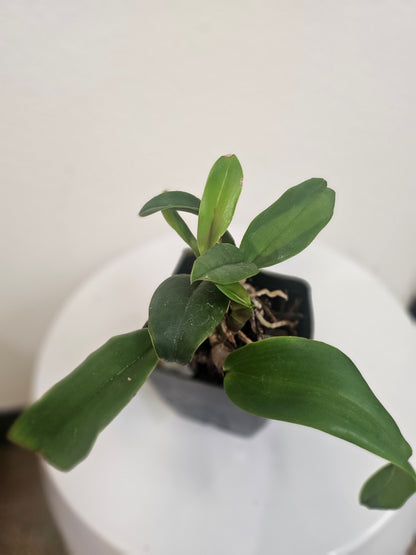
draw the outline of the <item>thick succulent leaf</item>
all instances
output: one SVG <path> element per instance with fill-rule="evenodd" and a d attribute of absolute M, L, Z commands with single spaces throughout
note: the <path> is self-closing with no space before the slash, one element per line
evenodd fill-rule
<path fill-rule="evenodd" d="M 214 330 L 221 321 L 228 306 L 228 299 L 210 282 L 190 283 L 189 274 L 172 275 L 159 286 L 152 297 L 149 309 L 149 329 L 155 349 L 159 357 L 165 360 L 186 364 L 190 362 L 195 351 L 198 347 Z"/>
<path fill-rule="evenodd" d="M 238 248 L 233 245 L 226 243 L 222 243 L 213 246 L 195 260 L 191 274 L 191 282 L 202 280 L 212 281 L 218 284 L 226 285 L 234 283 L 254 275 L 258 273 L 259 271 L 255 264 L 245 261 L 242 254 Z"/>
<path fill-rule="evenodd" d="M 225 295 L 231 300 L 235 302 L 248 308 L 252 307 L 251 299 L 247 291 L 241 283 L 238 282 L 225 285 L 216 284 L 217 288 Z"/>
<path fill-rule="evenodd" d="M 388 464 L 371 476 L 364 485 L 360 493 L 360 502 L 369 508 L 376 509 L 396 509 L 401 507 L 412 494 L 416 492 L 416 481 L 413 469 L 409 466 L 411 470 L 407 472 L 393 464 Z"/>
<path fill-rule="evenodd" d="M 157 363 L 157 358 L 147 328 L 114 337 L 93 353 L 70 374 L 55 385 L 21 415 L 9 432 L 9 438 L 14 442 L 28 449 L 40 452 L 51 464 L 62 470 L 69 470 L 85 458 L 91 449 L 98 435 L 133 397 L 142 385 Z"/>
<path fill-rule="evenodd" d="M 190 193 L 179 191 L 166 191 L 154 197 L 143 206 L 139 213 L 140 216 L 147 216 L 160 211 L 169 209 L 188 212 L 195 214 L 198 214 L 200 204 L 200 200 Z"/>
<path fill-rule="evenodd" d="M 209 174 L 202 198 L 199 211 L 197 239 L 200 252 L 203 253 L 217 243 L 219 239 L 226 231 L 232 219 L 239 196 L 241 192 L 243 175 L 240 163 L 235 155 L 220 157 L 213 166 Z"/>
<path fill-rule="evenodd" d="M 199 254 L 196 238 L 195 237 L 189 228 L 186 223 L 181 217 L 176 210 L 170 209 L 166 209 L 162 211 L 163 216 L 167 222 L 178 234 L 190 247 L 196 256 L 200 255 Z"/>
<path fill-rule="evenodd" d="M 271 266 L 293 256 L 303 250 L 325 226 L 332 217 L 335 198 L 335 192 L 328 188 L 325 180 L 318 178 L 313 178 L 287 190 L 275 203 L 261 213 L 252 221 L 243 237 L 240 247 L 245 259 L 253 262 L 260 268 Z"/>
<path fill-rule="evenodd" d="M 276 337 L 247 345 L 235 351 L 226 359 L 224 367 L 225 375 L 224 387 L 229 398 L 241 408 L 263 417 L 286 421 L 313 427 L 358 445 L 405 469 L 412 451 L 393 419 L 377 399 L 351 360 L 339 350 L 324 343 L 296 337 Z"/>

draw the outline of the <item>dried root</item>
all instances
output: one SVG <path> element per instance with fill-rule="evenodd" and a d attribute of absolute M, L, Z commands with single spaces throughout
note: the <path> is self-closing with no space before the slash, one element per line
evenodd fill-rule
<path fill-rule="evenodd" d="M 299 320 L 277 319 L 267 304 L 260 299 L 261 296 L 266 296 L 269 298 L 274 298 L 279 297 L 288 302 L 288 296 L 285 292 L 278 290 L 271 291 L 266 288 L 256 291 L 254 287 L 246 283 L 244 285 L 249 294 L 254 307 L 254 316 L 262 326 L 268 329 L 275 329 L 284 327 L 295 328 Z M 265 316 L 269 318 L 268 320 Z"/>

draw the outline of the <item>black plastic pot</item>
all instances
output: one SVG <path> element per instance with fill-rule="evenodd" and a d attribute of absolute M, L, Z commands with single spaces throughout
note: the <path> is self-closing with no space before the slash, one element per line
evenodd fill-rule
<path fill-rule="evenodd" d="M 199 378 L 189 366 L 185 367 L 170 363 L 160 362 L 151 375 L 151 381 L 161 395 L 178 413 L 189 418 L 212 425 L 232 433 L 243 436 L 251 436 L 265 424 L 267 420 L 244 411 L 233 404 L 226 395 L 222 386 L 222 379 L 219 374 L 209 377 Z M 281 289 L 289 296 L 288 305 L 296 303 L 296 312 L 302 314 L 296 329 L 296 335 L 308 338 L 312 338 L 312 312 L 310 288 L 307 282 L 299 278 L 266 272 L 261 272 L 255 276 L 246 280 L 258 290 L 265 288 L 271 290 Z M 190 274 L 195 257 L 190 250 L 184 252 L 173 274 Z M 283 303 L 282 299 L 278 298 L 270 301 L 274 303 Z"/>

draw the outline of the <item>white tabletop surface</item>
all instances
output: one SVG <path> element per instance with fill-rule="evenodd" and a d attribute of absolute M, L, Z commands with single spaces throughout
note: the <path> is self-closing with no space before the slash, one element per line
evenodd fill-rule
<path fill-rule="evenodd" d="M 68 475 L 44 466 L 56 517 L 68 527 L 63 532 L 75 553 L 86 553 L 88 542 L 99 541 L 101 553 L 114 546 L 108 553 L 183 555 L 237 552 L 241 555 L 342 553 L 337 548 L 379 528 L 383 522 L 398 519 L 402 515 L 370 511 L 358 505 L 358 492 L 365 479 L 384 462 L 353 446 L 314 430 L 274 421 L 252 439 L 241 439 L 182 418 L 168 408 L 147 383 L 132 402 L 100 436 L 89 458 Z M 416 421 L 414 407 L 416 342 L 414 328 L 396 300 L 376 278 L 347 258 L 324 246 L 312 245 L 300 255 L 279 265 L 275 270 L 305 278 L 311 283 L 315 316 L 315 337 L 341 348 L 356 364 L 387 409 L 391 411 L 410 443 L 416 445 Z M 38 395 L 77 364 L 111 335 L 137 329 L 147 318 L 148 301 L 157 284 L 171 273 L 181 248 L 180 240 L 170 237 L 156 240 L 117 259 L 95 274 L 68 301 L 54 323 L 41 352 L 37 367 L 34 396 Z M 403 542 L 414 531 L 408 529 L 400 535 Z M 406 506 L 407 514 L 415 509 L 415 503 Z"/>

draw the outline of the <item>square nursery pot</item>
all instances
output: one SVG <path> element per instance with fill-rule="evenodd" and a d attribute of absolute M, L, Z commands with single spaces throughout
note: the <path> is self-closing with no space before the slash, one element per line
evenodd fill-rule
<path fill-rule="evenodd" d="M 161 361 L 151 375 L 150 379 L 154 386 L 169 405 L 180 414 L 197 421 L 206 423 L 235 434 L 243 436 L 250 436 L 257 432 L 268 420 L 244 411 L 233 404 L 227 397 L 223 388 L 223 377 L 217 372 L 195 365 L 194 361 L 187 366 Z M 307 338 L 312 338 L 312 312 L 310 286 L 307 282 L 299 278 L 266 272 L 261 272 L 255 276 L 245 280 L 257 289 L 281 290 L 289 296 L 287 301 L 279 297 L 271 298 L 270 303 L 272 310 L 280 314 L 282 319 L 296 319 L 298 323 L 295 328 L 283 327 L 273 333 L 277 335 L 295 335 Z M 195 257 L 191 251 L 187 250 L 182 255 L 173 274 L 190 274 Z M 208 350 L 210 346 L 207 339 L 197 350 Z M 242 331 L 246 332 L 247 323 Z"/>

